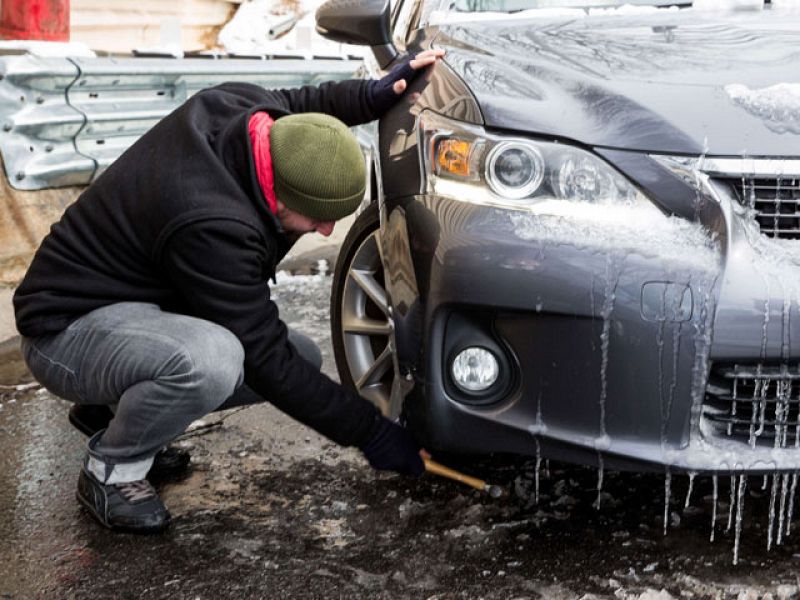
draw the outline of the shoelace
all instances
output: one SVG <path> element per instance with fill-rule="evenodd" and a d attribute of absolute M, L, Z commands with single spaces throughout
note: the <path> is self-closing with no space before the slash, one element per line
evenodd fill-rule
<path fill-rule="evenodd" d="M 145 480 L 139 480 L 137 481 L 116 484 L 116 487 L 124 498 L 129 502 L 136 502 L 149 499 L 155 495 L 155 491 L 149 481 Z"/>

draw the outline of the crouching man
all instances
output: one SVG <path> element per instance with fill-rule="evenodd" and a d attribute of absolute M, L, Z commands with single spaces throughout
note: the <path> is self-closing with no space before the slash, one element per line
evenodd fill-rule
<path fill-rule="evenodd" d="M 366 175 L 358 143 L 347 127 L 377 119 L 403 95 L 409 79 L 441 57 L 441 51 L 426 51 L 377 81 L 356 80 L 270 92 L 251 84 L 229 83 L 199 92 L 139 139 L 71 205 L 43 242 L 14 298 L 17 326 L 23 337 L 23 354 L 33 374 L 48 390 L 74 403 L 70 420 L 90 436 L 76 495 L 96 519 L 109 528 L 137 532 L 158 532 L 170 523 L 169 513 L 146 478 L 149 471 L 186 467 L 188 455 L 167 446 L 194 420 L 220 408 L 264 399 L 339 444 L 360 447 L 372 467 L 417 475 L 424 471 L 418 447 L 405 429 L 381 416 L 373 405 L 320 373 L 321 356 L 313 341 L 285 327 L 271 298 L 268 282 L 281 258 L 300 235 L 314 231 L 329 236 L 336 221 L 355 211 L 364 196 Z"/>

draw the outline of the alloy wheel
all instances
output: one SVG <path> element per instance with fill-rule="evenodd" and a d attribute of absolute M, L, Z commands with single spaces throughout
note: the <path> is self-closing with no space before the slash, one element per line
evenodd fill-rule
<path fill-rule="evenodd" d="M 372 402 L 386 415 L 395 417 L 399 411 L 393 397 L 393 387 L 397 379 L 397 363 L 394 351 L 394 325 L 386 287 L 381 253 L 380 230 L 376 229 L 361 242 L 348 266 L 340 308 L 342 337 L 348 370 L 358 393 Z"/>

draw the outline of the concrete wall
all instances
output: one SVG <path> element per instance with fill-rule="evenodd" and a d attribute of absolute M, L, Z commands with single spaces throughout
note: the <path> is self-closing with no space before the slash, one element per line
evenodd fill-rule
<path fill-rule="evenodd" d="M 54 222 L 58 220 L 66 207 L 76 199 L 84 187 L 70 187 L 29 192 L 12 189 L 0 170 L 0 350 L 12 348 L 17 332 L 14 323 L 12 300 L 14 290 L 23 277 L 36 249 Z M 4 358 L 0 356 L 0 363 Z"/>

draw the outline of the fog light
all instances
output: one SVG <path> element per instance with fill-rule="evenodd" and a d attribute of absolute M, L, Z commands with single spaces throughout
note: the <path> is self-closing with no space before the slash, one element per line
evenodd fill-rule
<path fill-rule="evenodd" d="M 497 379 L 499 374 L 498 361 L 490 351 L 479 347 L 469 347 L 460 352 L 452 362 L 452 374 L 453 380 L 458 387 L 467 392 L 479 392 L 484 391 L 491 387 Z"/>

